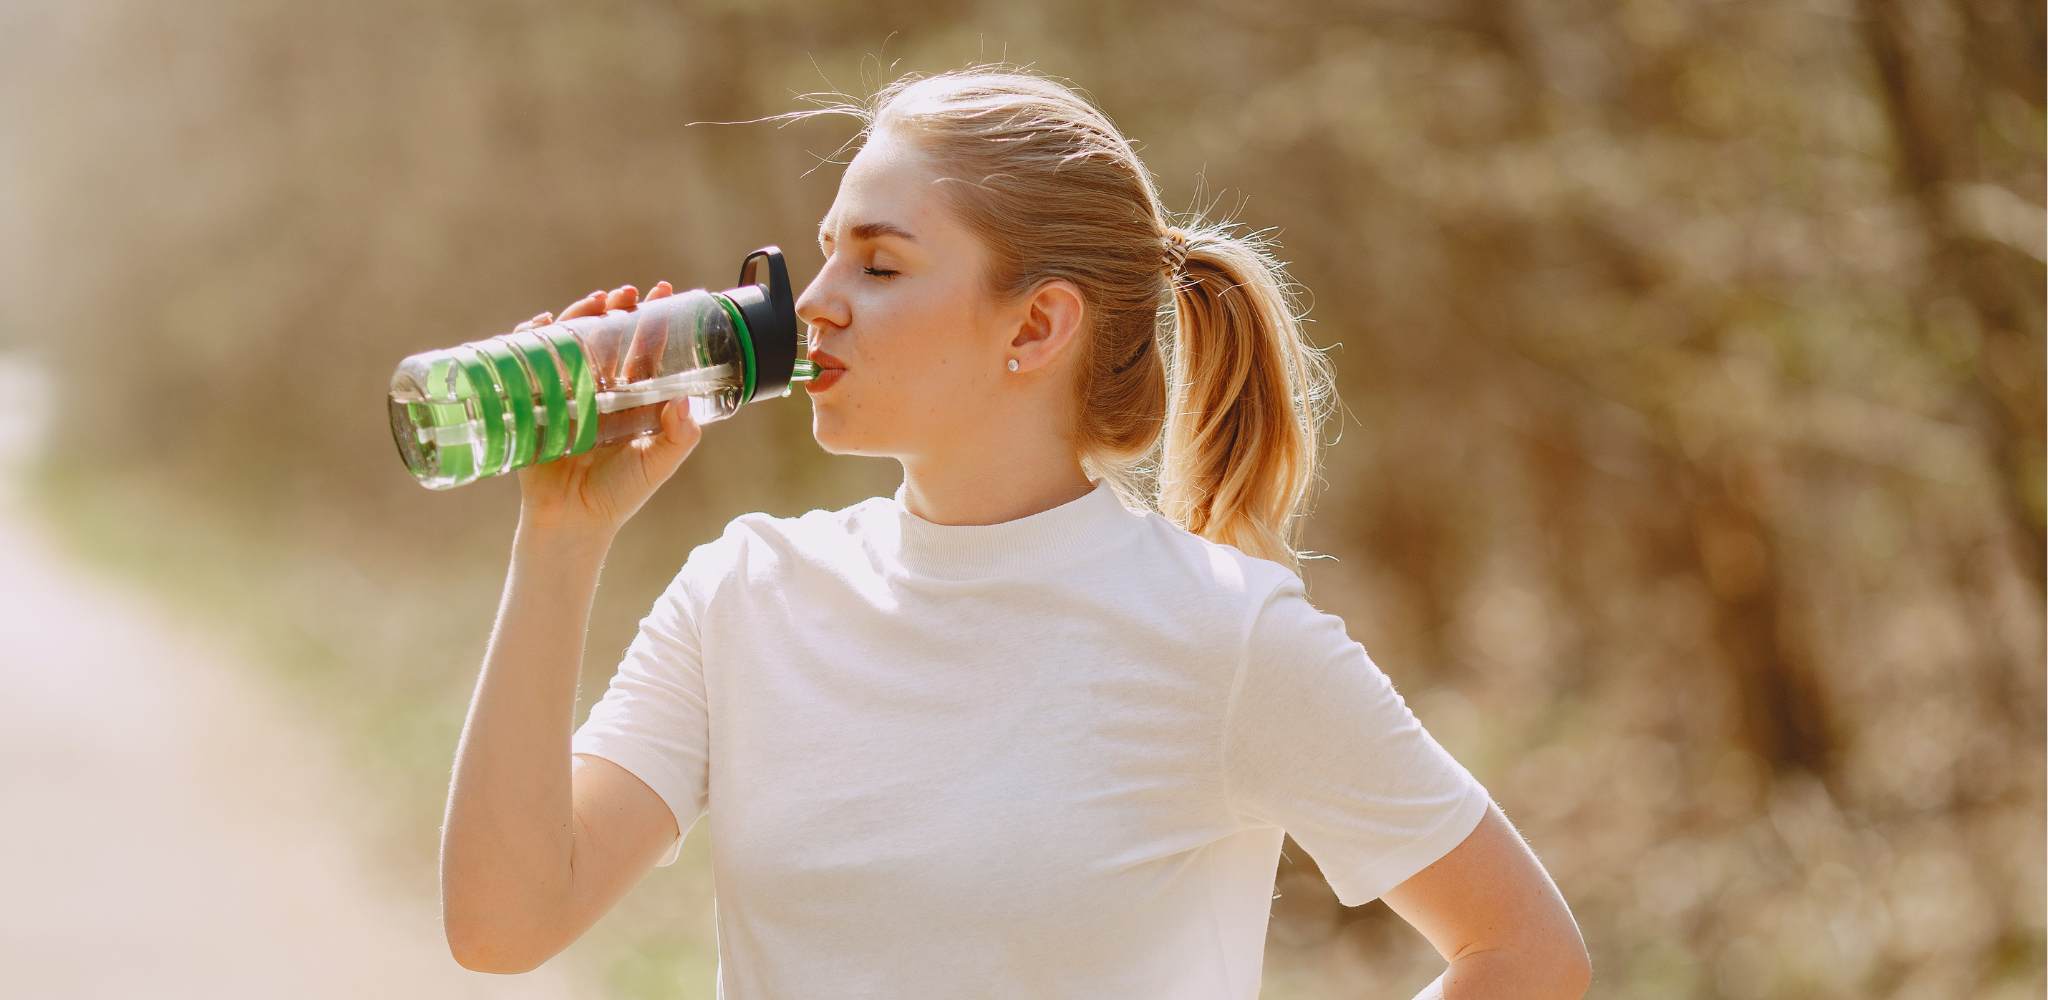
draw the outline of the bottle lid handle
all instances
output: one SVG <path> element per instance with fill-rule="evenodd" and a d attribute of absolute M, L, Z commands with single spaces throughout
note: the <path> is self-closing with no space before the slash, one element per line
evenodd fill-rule
<path fill-rule="evenodd" d="M 741 312 L 753 350 L 756 367 L 755 390 L 751 400 L 780 397 L 791 384 L 798 353 L 798 327 L 793 304 L 793 294 L 785 260 L 778 246 L 771 245 L 753 251 L 743 260 L 738 287 L 727 293 Z M 766 282 L 761 279 L 761 265 L 766 262 Z"/>

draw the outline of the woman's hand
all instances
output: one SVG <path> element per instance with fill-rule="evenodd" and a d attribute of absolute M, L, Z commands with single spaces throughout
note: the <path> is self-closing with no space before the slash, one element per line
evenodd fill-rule
<path fill-rule="evenodd" d="M 517 469 L 522 496 L 521 522 L 537 530 L 578 532 L 598 535 L 608 541 L 685 460 L 701 438 L 701 427 L 690 417 L 687 398 L 669 400 L 661 409 L 661 432 L 599 446 L 583 454 Z M 562 310 L 559 320 L 600 315 L 611 309 L 634 310 L 639 300 L 637 289 L 626 284 L 608 293 L 596 291 Z M 558 320 L 545 311 L 515 328 L 522 331 Z M 649 301 L 673 294 L 672 285 L 663 280 L 646 296 Z"/>

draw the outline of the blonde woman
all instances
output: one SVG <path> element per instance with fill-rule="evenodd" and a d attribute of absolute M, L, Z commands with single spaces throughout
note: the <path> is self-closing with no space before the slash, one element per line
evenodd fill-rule
<path fill-rule="evenodd" d="M 1261 243 L 1213 223 L 1171 221 L 1131 146 L 1105 116 L 1065 85 L 1028 71 L 987 65 L 891 83 L 870 102 L 797 113 L 858 114 L 863 139 L 818 234 L 826 263 L 796 303 L 814 359 L 840 371 L 811 385 L 816 440 L 830 453 L 894 458 L 904 473 L 895 495 L 787 518 L 748 512 L 693 551 L 644 619 L 600 702 L 571 730 L 587 613 L 610 540 L 695 447 L 701 430 L 671 406 L 662 436 L 519 471 L 523 500 L 506 590 L 455 763 L 442 854 L 445 929 L 456 958 L 472 970 L 532 970 L 579 937 L 652 867 L 673 863 L 686 833 L 708 816 L 716 896 L 719 997 L 726 998 L 1255 998 L 1283 832 L 1309 851 L 1345 906 L 1383 898 L 1449 961 L 1425 997 L 1581 997 L 1591 966 L 1575 922 L 1548 875 L 1478 781 L 1432 738 L 1341 620 L 1309 604 L 1291 541 L 1317 468 L 1318 429 L 1330 397 L 1329 365 L 1304 337 L 1282 269 Z M 563 317 L 637 304 L 629 285 L 576 303 Z"/>

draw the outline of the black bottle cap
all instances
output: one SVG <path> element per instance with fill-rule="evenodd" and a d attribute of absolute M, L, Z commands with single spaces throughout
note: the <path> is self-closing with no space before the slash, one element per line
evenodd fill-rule
<path fill-rule="evenodd" d="M 772 245 L 751 252 L 743 261 L 738 287 L 724 293 L 740 310 L 750 338 L 755 362 L 755 389 L 748 402 L 780 397 L 791 383 L 798 352 L 798 329 L 787 267 L 779 247 Z M 768 264 L 765 282 L 759 275 L 762 260 Z"/>

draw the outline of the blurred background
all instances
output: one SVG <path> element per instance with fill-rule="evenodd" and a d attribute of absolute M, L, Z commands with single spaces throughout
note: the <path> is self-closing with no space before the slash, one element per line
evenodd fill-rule
<path fill-rule="evenodd" d="M 852 120 L 727 124 L 808 107 L 807 92 L 869 93 L 896 76 L 1003 58 L 1079 84 L 1134 140 L 1172 208 L 1200 205 L 1276 233 L 1338 372 L 1342 405 L 1305 547 L 1337 557 L 1305 564 L 1316 604 L 1343 616 L 1435 735 L 1485 782 L 1552 872 L 1589 942 L 1598 997 L 2040 997 L 2044 988 L 2044 43 L 2042 6 L 2005 0 L 1175 2 L 565 3 L 15 0 L 0 7 L 0 319 L 9 496 L 0 562 L 15 600 L 0 728 L 16 734 L 0 790 L 25 818 L 10 854 L 47 874 L 11 896 L 0 961 L 49 996 L 108 996 L 105 975 L 145 951 L 165 984 L 231 996 L 260 956 L 301 996 L 345 967 L 384 995 L 566 995 L 635 998 L 712 996 L 714 903 L 703 827 L 586 936 L 532 977 L 485 977 L 456 967 L 439 935 L 436 856 L 450 764 L 504 580 L 519 493 L 509 477 L 433 494 L 408 477 L 393 448 L 382 394 L 401 356 L 494 334 L 601 286 L 730 287 L 747 250 L 779 243 L 801 287 L 821 265 L 811 234 L 835 194 Z M 836 508 L 894 489 L 900 466 L 822 453 L 801 391 L 710 427 L 694 457 L 622 533 L 597 596 L 576 720 L 587 714 L 651 602 L 689 550 L 739 512 Z M 1343 909 L 1291 840 L 1280 862 L 1263 997 L 1412 996 L 1443 964 L 1382 902 Z"/>

